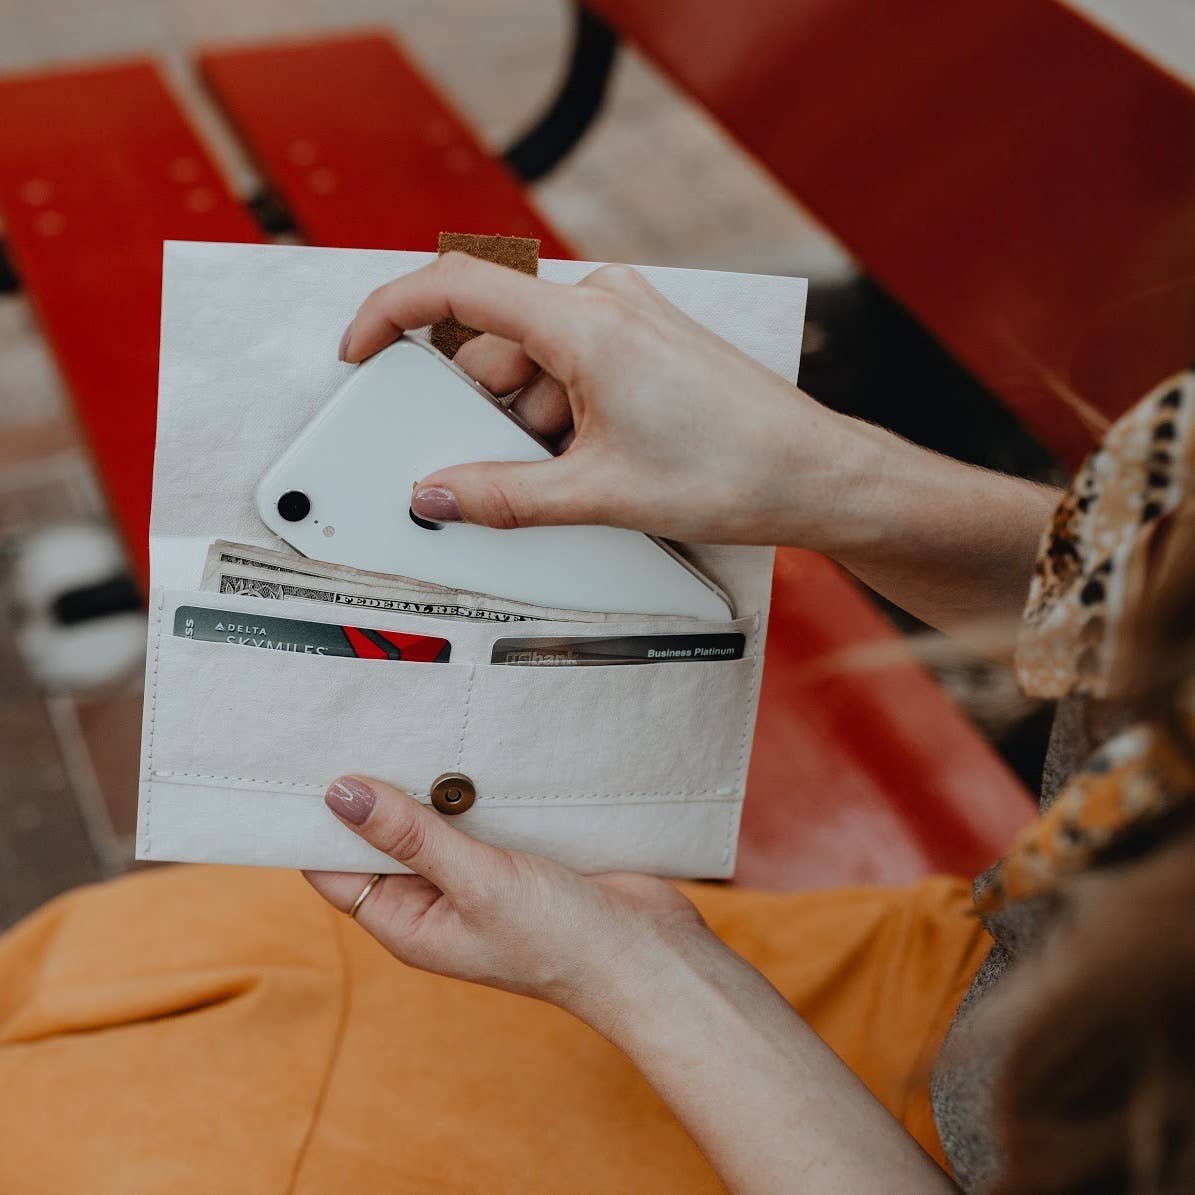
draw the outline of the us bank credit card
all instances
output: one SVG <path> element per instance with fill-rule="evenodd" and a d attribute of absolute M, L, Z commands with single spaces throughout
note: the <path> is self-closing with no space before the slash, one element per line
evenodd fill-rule
<path fill-rule="evenodd" d="M 581 666 L 736 660 L 744 656 L 745 636 L 741 633 L 643 635 L 601 638 L 595 637 L 558 638 L 502 638 L 493 643 L 491 664 L 526 666 Z"/>
<path fill-rule="evenodd" d="M 334 656 L 412 662 L 448 662 L 451 651 L 450 641 L 440 637 L 254 614 L 192 606 L 179 606 L 175 613 L 174 636 L 202 641 L 225 643 L 275 651 L 318 656 Z"/>

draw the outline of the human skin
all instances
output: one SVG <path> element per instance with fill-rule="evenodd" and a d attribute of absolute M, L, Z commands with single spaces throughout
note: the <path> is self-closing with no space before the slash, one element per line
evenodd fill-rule
<path fill-rule="evenodd" d="M 1038 539 L 1056 496 L 1046 489 L 953 462 L 825 408 L 673 308 L 632 269 L 603 267 L 576 287 L 560 286 L 452 253 L 370 294 L 340 343 L 343 360 L 360 363 L 402 334 L 450 315 L 485 333 L 461 349 L 456 362 L 496 394 L 519 391 L 512 409 L 560 452 L 537 463 L 464 463 L 423 478 L 411 501 L 416 513 L 439 522 L 458 518 L 495 527 L 602 523 L 693 542 L 788 543 L 824 552 L 912 613 L 943 629 L 1014 618 L 1023 602 Z M 377 778 L 343 776 L 328 789 L 327 806 L 352 830 L 413 872 L 377 883 L 356 914 L 362 925 L 399 959 L 413 966 L 549 1001 L 582 1019 L 626 1053 L 670 1106 L 731 1190 L 746 1192 L 923 1192 L 954 1189 L 950 1181 L 762 976 L 716 938 L 687 899 L 665 880 L 625 874 L 582 876 L 545 859 L 476 842 L 417 801 Z M 362 875 L 309 872 L 308 879 L 333 905 L 347 913 L 363 888 Z"/>
<path fill-rule="evenodd" d="M 1039 537 L 1059 496 L 1052 489 L 952 461 L 861 421 L 837 415 L 681 313 L 630 267 L 600 267 L 577 286 L 562 286 L 452 253 L 429 266 L 378 289 L 367 298 L 342 341 L 342 358 L 359 363 L 408 330 L 452 314 L 487 333 L 462 347 L 455 362 L 499 396 L 522 388 L 511 407 L 534 431 L 565 449 L 553 460 L 530 464 L 466 463 L 431 474 L 415 488 L 414 512 L 441 522 L 457 517 L 495 527 L 598 522 L 685 541 L 793 545 L 825 552 L 902 608 L 944 631 L 990 619 L 1016 619 L 1023 604 Z"/>

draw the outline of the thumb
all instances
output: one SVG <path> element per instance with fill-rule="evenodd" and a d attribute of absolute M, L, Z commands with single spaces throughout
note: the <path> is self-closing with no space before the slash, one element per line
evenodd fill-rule
<path fill-rule="evenodd" d="M 325 804 L 341 821 L 371 845 L 432 883 L 451 899 L 465 902 L 480 893 L 503 859 L 504 851 L 480 842 L 448 824 L 443 817 L 398 788 L 375 779 L 348 774 L 335 780 L 326 791 Z"/>
<path fill-rule="evenodd" d="M 416 485 L 410 506 L 414 514 L 429 521 L 444 523 L 462 521 L 502 529 L 536 526 L 601 522 L 597 506 L 578 485 L 577 459 L 566 454 L 543 462 L 521 463 L 481 462 L 440 469 Z"/>

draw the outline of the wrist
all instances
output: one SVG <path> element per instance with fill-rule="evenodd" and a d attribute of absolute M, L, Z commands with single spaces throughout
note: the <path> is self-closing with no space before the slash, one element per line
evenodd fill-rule
<path fill-rule="evenodd" d="M 779 528 L 777 543 L 816 551 L 835 559 L 857 552 L 884 538 L 890 524 L 891 490 L 900 473 L 909 469 L 908 454 L 921 451 L 885 430 L 830 410 L 800 393 L 796 401 L 790 425 L 774 438 L 775 458 L 769 482 L 770 493 L 762 501 L 774 535 Z"/>
<path fill-rule="evenodd" d="M 679 939 L 692 934 L 709 934 L 709 930 L 701 923 L 675 931 L 651 922 L 622 937 L 605 951 L 587 951 L 585 971 L 576 977 L 560 1006 L 612 1041 L 617 1041 L 624 1025 L 637 1019 L 658 997 L 658 993 L 672 984 L 687 950 L 680 946 Z"/>
<path fill-rule="evenodd" d="M 687 922 L 680 926 L 657 927 L 637 938 L 631 948 L 621 950 L 616 961 L 591 978 L 566 1006 L 568 1010 L 633 1058 L 667 1036 L 679 1015 L 687 1026 L 692 1023 L 691 1013 L 723 986 L 726 974 L 748 967 L 701 922 Z"/>

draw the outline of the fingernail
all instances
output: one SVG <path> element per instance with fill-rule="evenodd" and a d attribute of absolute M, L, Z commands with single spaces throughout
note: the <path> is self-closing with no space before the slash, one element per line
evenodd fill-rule
<path fill-rule="evenodd" d="M 353 321 L 350 321 L 343 334 L 340 340 L 338 350 L 338 359 L 343 362 L 347 360 L 346 356 L 350 341 L 353 328 Z"/>
<path fill-rule="evenodd" d="M 339 778 L 330 785 L 325 794 L 325 803 L 339 817 L 353 825 L 360 826 L 366 821 L 373 809 L 376 799 L 376 794 L 370 785 L 352 775 Z"/>
<path fill-rule="evenodd" d="M 430 520 L 440 522 L 462 521 L 462 516 L 456 496 L 447 488 L 436 486 L 416 487 L 411 502 L 412 508 L 417 515 Z"/>

